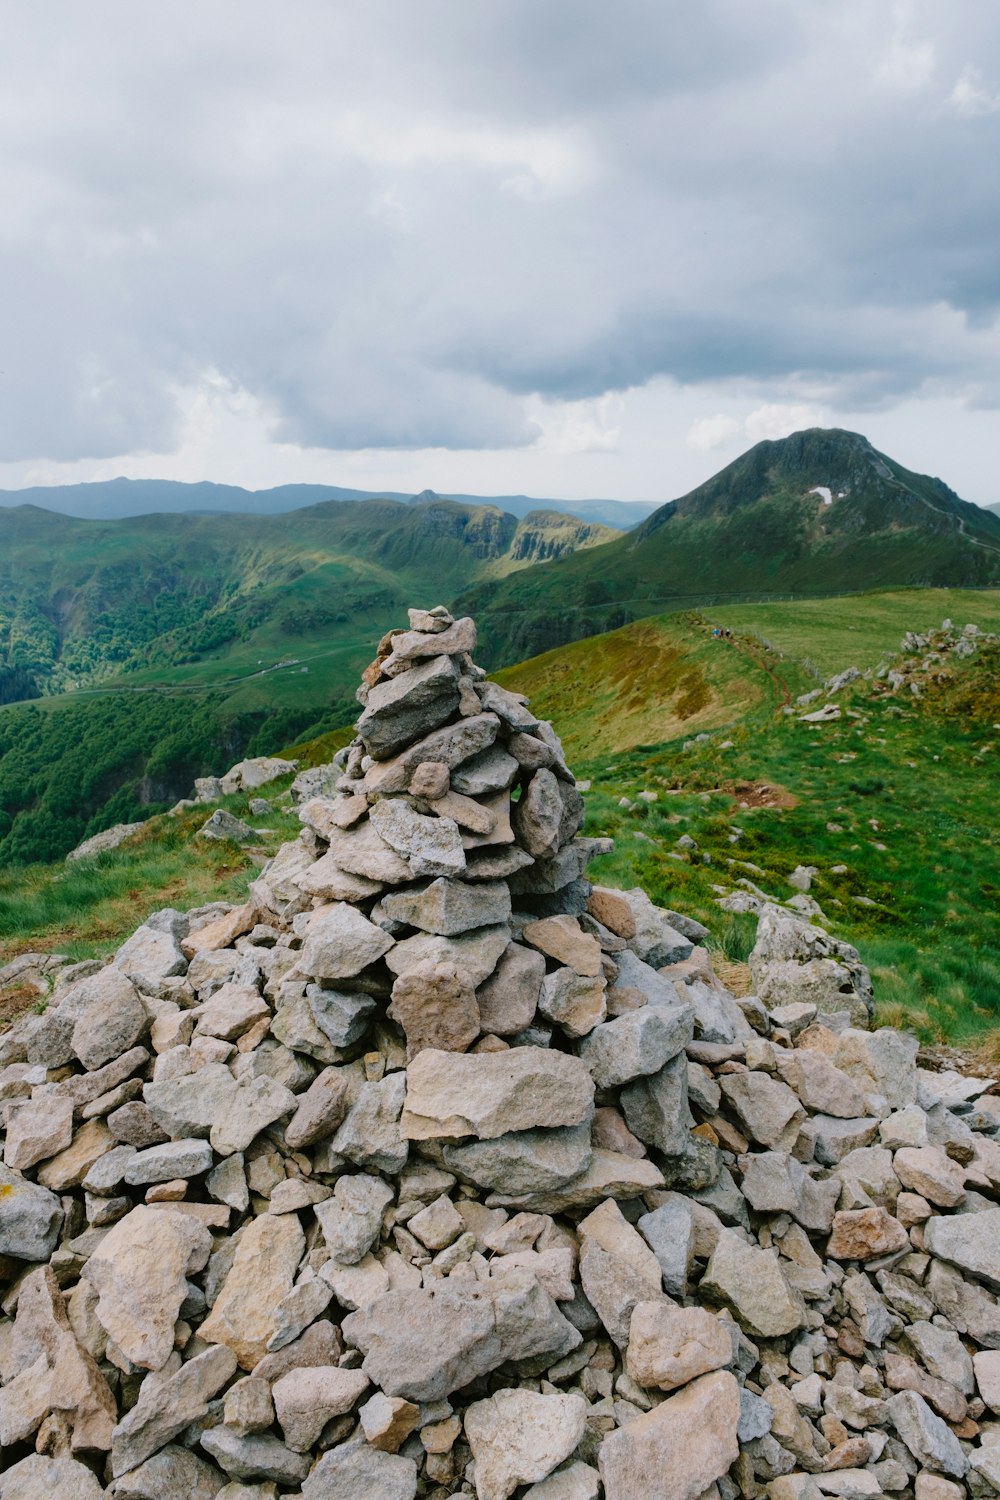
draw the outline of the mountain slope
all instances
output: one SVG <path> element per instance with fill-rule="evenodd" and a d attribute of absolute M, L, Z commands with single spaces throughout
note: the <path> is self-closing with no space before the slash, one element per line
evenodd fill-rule
<path fill-rule="evenodd" d="M 448 500 L 467 506 L 492 506 L 520 518 L 540 509 L 572 515 L 595 524 L 626 530 L 638 524 L 656 509 L 656 502 L 591 499 L 578 501 L 539 499 L 521 495 L 487 497 L 465 494 L 439 495 L 427 489 L 414 497 L 404 492 L 375 491 L 318 484 L 291 484 L 259 490 L 209 482 L 189 483 L 157 479 L 141 480 L 118 478 L 111 480 L 0 491 L 0 509 L 30 504 L 79 519 L 125 519 L 149 514 L 228 513 L 276 515 L 331 501 L 397 500 L 406 503 Z"/>
<path fill-rule="evenodd" d="M 247 671 L 259 664 L 256 657 L 297 655 L 299 643 L 321 631 L 327 648 L 340 640 L 383 631 L 409 598 L 447 598 L 476 577 L 498 576 L 615 539 L 615 531 L 556 512 L 536 511 L 521 519 L 492 507 L 436 501 L 419 507 L 382 500 L 361 502 L 330 501 L 282 516 L 152 515 L 121 521 L 80 521 L 27 505 L 0 511 L 0 702 L 91 685 L 139 668 L 181 667 L 242 645 Z"/>
<path fill-rule="evenodd" d="M 633 532 L 597 552 L 556 562 L 543 576 L 525 575 L 469 588 L 455 606 L 477 615 L 492 665 L 515 660 L 566 641 L 615 627 L 661 608 L 738 596 L 829 594 L 889 585 L 978 586 L 1000 581 L 1000 517 L 962 500 L 940 480 L 914 474 L 876 450 L 863 436 L 838 430 L 812 429 L 779 441 L 760 443 L 690 494 L 665 505 Z"/>

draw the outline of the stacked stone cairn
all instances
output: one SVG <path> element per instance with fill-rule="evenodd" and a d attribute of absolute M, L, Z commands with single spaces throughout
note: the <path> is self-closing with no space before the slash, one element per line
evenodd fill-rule
<path fill-rule="evenodd" d="M 731 996 L 714 976 L 701 927 L 631 891 L 591 887 L 584 869 L 603 841 L 580 839 L 583 805 L 552 728 L 473 666 L 474 624 L 435 608 L 386 638 L 364 680 L 358 737 L 334 770 L 305 778 L 301 833 L 264 868 L 245 906 L 155 913 L 107 964 L 71 969 L 49 1005 L 0 1037 L 4 1145 L 0 1181 L 0 1500 L 276 1500 L 400 1500 L 474 1493 L 481 1500 L 723 1500 L 990 1496 L 1000 1491 L 1000 1103 L 989 1081 L 919 1069 L 912 1038 L 853 1025 L 850 1013 Z"/>

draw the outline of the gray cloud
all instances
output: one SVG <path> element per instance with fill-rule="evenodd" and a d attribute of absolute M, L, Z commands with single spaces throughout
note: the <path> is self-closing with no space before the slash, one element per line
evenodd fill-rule
<path fill-rule="evenodd" d="M 277 440 L 333 448 L 512 448 L 534 440 L 523 397 L 578 399 L 670 377 L 682 383 L 746 381 L 779 399 L 823 399 L 831 410 L 880 406 L 921 388 L 1000 406 L 997 151 L 1000 144 L 1000 19 L 975 0 L 871 6 L 866 0 L 704 0 L 699 4 L 590 0 L 373 0 L 360 7 L 320 0 L 217 0 L 209 7 L 53 0 L 43 10 L 8 5 L 0 70 L 0 329 L 0 460 L 93 458 L 172 445 L 181 391 L 216 371 L 273 412 Z"/>

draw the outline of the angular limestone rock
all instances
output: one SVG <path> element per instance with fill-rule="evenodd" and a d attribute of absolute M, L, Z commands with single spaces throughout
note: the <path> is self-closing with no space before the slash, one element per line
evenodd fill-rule
<path fill-rule="evenodd" d="M 110 1229 L 83 1268 L 82 1274 L 100 1294 L 95 1314 L 108 1335 L 133 1364 L 148 1370 L 161 1370 L 173 1349 L 175 1323 L 187 1294 L 187 1276 L 203 1269 L 211 1250 L 211 1236 L 200 1222 L 172 1209 L 136 1207 Z"/>
<path fill-rule="evenodd" d="M 631 1378 L 641 1386 L 670 1391 L 686 1384 L 697 1377 L 728 1365 L 733 1357 L 732 1339 L 725 1325 L 704 1308 L 677 1308 L 661 1300 L 637 1303 L 632 1311 L 626 1356 L 626 1368 Z"/>
<path fill-rule="evenodd" d="M 585 1064 L 575 1057 L 536 1047 L 522 1047 L 496 1054 L 462 1055 L 430 1049 L 421 1052 L 409 1066 L 402 1129 L 403 1136 L 414 1140 L 469 1136 L 487 1139 L 530 1128 L 575 1125 L 590 1119 L 593 1111 L 593 1082 Z"/>
<path fill-rule="evenodd" d="M 733 1376 L 723 1371 L 701 1377 L 675 1396 L 610 1434 L 602 1445 L 598 1461 L 607 1500 L 695 1500 L 712 1486 L 739 1456 L 737 1429 L 740 1412 L 739 1388 Z"/>
<path fill-rule="evenodd" d="M 201 1326 L 200 1333 L 204 1342 L 224 1344 L 230 1348 L 242 1368 L 250 1371 L 264 1355 L 277 1328 L 276 1306 L 291 1291 L 296 1271 L 305 1249 L 305 1237 L 296 1215 L 261 1216 L 251 1221 L 240 1239 L 232 1265 L 209 1315 Z"/>
<path fill-rule="evenodd" d="M 465 1415 L 465 1432 L 476 1462 L 476 1487 L 479 1500 L 507 1500 L 519 1485 L 540 1482 L 574 1452 L 584 1434 L 587 1403 L 581 1395 L 544 1395 L 517 1389 L 502 1389 L 488 1399 L 472 1403 Z"/>
<path fill-rule="evenodd" d="M 438 654 L 400 676 L 382 683 L 369 691 L 364 711 L 358 722 L 358 732 L 372 757 L 378 761 L 386 760 L 417 738 L 428 734 L 446 722 L 458 706 L 458 672 L 448 656 Z"/>
<path fill-rule="evenodd" d="M 721 1232 L 701 1285 L 703 1294 L 716 1297 L 732 1308 L 742 1324 L 756 1337 L 780 1337 L 801 1327 L 806 1319 L 802 1297 L 791 1288 L 783 1272 L 775 1251 L 750 1245 L 734 1229 Z"/>
<path fill-rule="evenodd" d="M 384 955 L 393 945 L 393 939 L 366 919 L 357 909 L 344 902 L 339 902 L 316 911 L 307 924 L 300 961 L 303 971 L 319 979 L 334 979 L 352 977 Z"/>
<path fill-rule="evenodd" d="M 480 1014 L 475 990 L 464 973 L 452 964 L 435 962 L 428 960 L 401 974 L 393 985 L 391 1014 L 406 1033 L 408 1062 L 426 1047 L 451 1052 L 465 1052 L 480 1034 Z"/>
<path fill-rule="evenodd" d="M 342 1331 L 347 1342 L 363 1351 L 365 1373 L 387 1394 L 418 1402 L 436 1401 L 510 1359 L 527 1359 L 543 1353 L 554 1361 L 578 1346 L 582 1339 L 530 1273 L 520 1271 L 498 1285 L 446 1280 L 433 1289 L 390 1292 L 344 1320 Z"/>

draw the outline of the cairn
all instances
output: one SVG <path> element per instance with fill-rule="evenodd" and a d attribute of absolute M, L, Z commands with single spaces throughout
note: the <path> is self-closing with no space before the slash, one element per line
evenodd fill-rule
<path fill-rule="evenodd" d="M 48 1009 L 0 1036 L 5 1165 L 0 1168 L 0 1500 L 277 1500 L 405 1500 L 473 1493 L 481 1500 L 818 1500 L 822 1496 L 945 1500 L 1000 1492 L 1000 1111 L 989 1080 L 925 1072 L 912 1037 L 851 1026 L 851 1014 L 787 1000 L 793 956 L 782 950 L 778 1008 L 731 995 L 714 975 L 700 924 L 655 906 L 644 893 L 591 886 L 585 867 L 608 841 L 582 838 L 583 804 L 553 729 L 474 666 L 475 625 L 435 608 L 386 637 L 363 680 L 357 738 L 332 767 L 299 778 L 301 831 L 262 871 L 245 906 L 155 913 L 109 963 L 68 970 Z"/>

